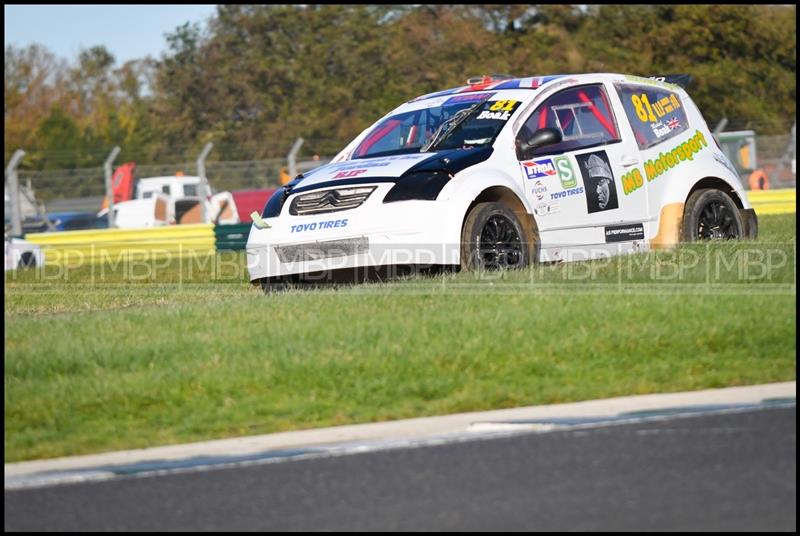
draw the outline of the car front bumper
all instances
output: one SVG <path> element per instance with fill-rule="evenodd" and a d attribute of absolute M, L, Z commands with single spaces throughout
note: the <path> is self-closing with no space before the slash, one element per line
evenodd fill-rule
<path fill-rule="evenodd" d="M 251 229 L 246 248 L 248 265 L 251 281 L 294 274 L 323 274 L 342 269 L 396 265 L 450 265 L 459 263 L 460 255 L 459 236 L 461 221 L 449 213 L 447 204 L 440 201 L 402 201 L 393 203 L 375 202 L 355 209 L 309 216 L 291 216 L 285 211 L 281 216 L 264 220 L 270 227 L 261 230 L 254 225 Z"/>

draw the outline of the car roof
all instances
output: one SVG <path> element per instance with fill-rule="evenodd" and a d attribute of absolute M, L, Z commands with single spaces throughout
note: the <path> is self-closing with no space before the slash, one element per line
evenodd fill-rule
<path fill-rule="evenodd" d="M 663 85 L 663 83 L 640 76 L 626 75 L 618 73 L 582 73 L 578 74 L 564 74 L 533 76 L 513 78 L 504 77 L 499 79 L 486 76 L 480 82 L 452 88 L 423 95 L 408 101 L 409 103 L 432 98 L 456 94 L 492 90 L 538 90 L 557 80 L 570 78 L 576 83 L 587 82 L 597 82 L 607 80 L 617 80 L 624 78 L 633 81 L 649 83 L 655 85 Z"/>

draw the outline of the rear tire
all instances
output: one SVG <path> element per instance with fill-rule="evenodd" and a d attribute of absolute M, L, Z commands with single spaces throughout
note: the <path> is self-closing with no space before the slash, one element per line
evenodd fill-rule
<path fill-rule="evenodd" d="M 513 210 L 503 204 L 495 202 L 484 202 L 476 205 L 471 209 L 465 221 L 461 238 L 461 270 L 491 270 L 515 268 L 523 268 L 531 264 L 532 244 L 526 240 L 527 234 L 523 225 Z"/>
<path fill-rule="evenodd" d="M 741 239 L 745 234 L 743 221 L 739 209 L 731 197 L 723 191 L 716 189 L 700 189 L 691 194 L 685 206 L 681 232 L 681 241 L 686 242 L 701 240 L 718 240 Z"/>

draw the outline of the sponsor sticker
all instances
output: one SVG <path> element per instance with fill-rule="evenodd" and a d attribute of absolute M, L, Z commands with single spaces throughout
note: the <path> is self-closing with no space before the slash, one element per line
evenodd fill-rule
<path fill-rule="evenodd" d="M 642 223 L 638 223 L 636 224 L 609 226 L 605 227 L 605 240 L 607 243 L 614 242 L 620 242 L 638 240 L 644 240 L 644 228 Z"/>
<path fill-rule="evenodd" d="M 621 180 L 624 194 L 627 195 L 643 186 L 644 181 L 641 172 L 637 167 L 631 171 L 622 175 Z"/>
<path fill-rule="evenodd" d="M 571 164 L 569 157 L 565 156 L 560 156 L 553 159 L 556 168 L 563 188 L 566 189 L 575 188 L 577 185 L 577 176 Z"/>
<path fill-rule="evenodd" d="M 581 187 L 573 188 L 557 192 L 550 194 L 550 198 L 553 200 L 567 198 L 575 195 L 579 195 L 584 193 L 584 189 L 581 185 Z"/>
<path fill-rule="evenodd" d="M 430 153 L 420 154 L 400 155 L 371 160 L 359 160 L 354 162 L 348 161 L 335 164 L 331 164 L 318 168 L 312 171 L 315 173 L 321 170 L 327 172 L 332 172 L 353 171 L 363 169 L 368 169 L 380 167 L 386 167 L 402 161 L 419 161 L 430 157 Z M 304 175 L 307 177 L 313 172 L 309 172 Z"/>
<path fill-rule="evenodd" d="M 527 179 L 538 179 L 548 177 L 556 176 L 558 172 L 551 158 L 542 159 L 528 162 L 522 162 L 523 168 L 525 171 Z"/>
<path fill-rule="evenodd" d="M 554 200 L 584 193 L 583 187 L 577 187 L 578 182 L 577 175 L 568 157 L 564 156 L 550 158 L 543 158 L 521 163 L 525 172 L 526 178 L 535 181 L 532 192 L 539 201 L 543 200 L 548 191 L 548 186 L 553 186 L 542 179 L 558 176 L 564 190 L 550 194 L 550 199 Z"/>
<path fill-rule="evenodd" d="M 592 213 L 610 210 L 618 209 L 618 203 L 615 179 L 605 150 L 575 156 L 582 175 L 586 194 L 587 208 L 588 213 Z"/>
<path fill-rule="evenodd" d="M 356 170 L 342 171 L 338 172 L 332 179 L 347 178 L 352 178 L 364 173 L 368 171 L 368 169 L 354 169 Z"/>
<path fill-rule="evenodd" d="M 713 156 L 716 161 L 724 166 L 735 175 L 738 176 L 738 172 L 731 162 L 727 157 L 727 156 L 721 153 L 713 152 Z"/>
<path fill-rule="evenodd" d="M 542 202 L 536 205 L 535 210 L 536 215 L 541 216 L 545 216 L 556 213 L 560 211 L 560 207 L 558 203 L 552 203 Z"/>
<path fill-rule="evenodd" d="M 465 103 L 476 102 L 495 95 L 495 92 L 487 93 L 469 93 L 456 95 L 446 100 L 443 105 L 453 104 L 458 103 Z"/>
<path fill-rule="evenodd" d="M 302 224 L 292 225 L 290 233 L 297 233 L 317 230 L 320 229 L 327 229 L 345 227 L 348 225 L 348 219 L 327 220 Z"/>
<path fill-rule="evenodd" d="M 544 199 L 544 198 L 547 193 L 547 185 L 541 180 L 537 180 L 534 184 L 532 192 L 536 197 L 540 201 Z"/>
<path fill-rule="evenodd" d="M 692 161 L 695 155 L 709 145 L 703 133 L 697 130 L 695 134 L 690 138 L 672 149 L 665 152 L 660 152 L 658 158 L 647 160 L 644 165 L 647 182 L 651 181 L 687 160 Z"/>

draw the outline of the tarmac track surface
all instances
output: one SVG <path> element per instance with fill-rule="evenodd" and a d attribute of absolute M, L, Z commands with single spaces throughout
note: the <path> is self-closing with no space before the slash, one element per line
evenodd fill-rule
<path fill-rule="evenodd" d="M 5 530 L 111 531 L 126 530 L 465 530 L 626 530 L 777 530 L 796 531 L 796 407 L 783 407 L 552 431 L 545 433 L 523 433 L 438 445 L 226 468 L 214 468 L 196 472 L 119 478 L 114 480 L 5 491 Z"/>

